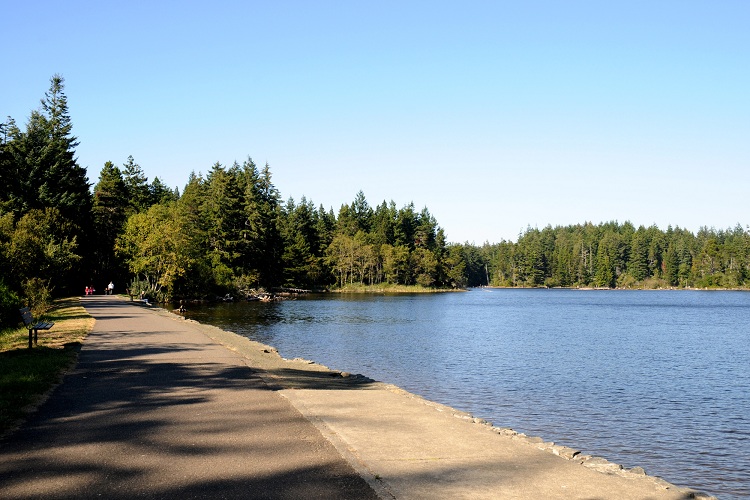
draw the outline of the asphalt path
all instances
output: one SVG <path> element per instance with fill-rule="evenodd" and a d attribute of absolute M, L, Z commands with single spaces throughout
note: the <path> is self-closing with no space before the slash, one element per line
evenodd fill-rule
<path fill-rule="evenodd" d="M 372 489 L 311 422 L 275 390 L 271 390 L 240 354 L 212 340 L 186 322 L 178 322 L 113 296 L 95 296 L 82 299 L 84 307 L 97 321 L 80 352 L 78 364 L 22 427 L 0 443 L 0 499 L 58 498 L 176 498 L 360 499 L 378 498 Z"/>

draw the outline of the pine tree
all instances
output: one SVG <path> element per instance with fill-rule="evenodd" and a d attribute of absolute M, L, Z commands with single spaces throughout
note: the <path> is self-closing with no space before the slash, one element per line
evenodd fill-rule
<path fill-rule="evenodd" d="M 670 243 L 667 249 L 664 259 L 664 276 L 670 286 L 675 286 L 679 284 L 679 258 L 677 252 L 675 243 Z"/>
<path fill-rule="evenodd" d="M 94 198 L 93 209 L 95 233 L 95 238 L 92 245 L 95 250 L 96 268 L 92 279 L 96 282 L 115 279 L 121 282 L 125 277 L 125 266 L 115 256 L 114 249 L 117 236 L 122 232 L 127 216 L 129 204 L 126 187 L 120 170 L 111 162 L 106 162 L 100 173 L 100 179 L 94 188 Z"/>
<path fill-rule="evenodd" d="M 150 204 L 151 205 L 159 203 L 169 203 L 175 201 L 179 198 L 178 192 L 169 188 L 159 177 L 155 177 L 148 189 Z"/>
<path fill-rule="evenodd" d="M 146 211 L 151 204 L 152 197 L 147 178 L 139 165 L 134 160 L 133 155 L 127 157 L 127 160 L 123 166 L 123 176 L 128 195 L 131 214 Z"/>
<path fill-rule="evenodd" d="M 64 294 L 83 285 L 75 282 L 81 270 L 74 267 L 79 264 L 89 266 L 92 261 L 87 254 L 91 245 L 86 245 L 93 233 L 92 201 L 85 169 L 79 166 L 75 157 L 75 148 L 78 144 L 77 138 L 72 135 L 72 124 L 64 91 L 64 79 L 58 75 L 51 77 L 50 87 L 41 101 L 41 108 L 31 112 L 25 131 L 20 131 L 10 119 L 6 124 L 3 131 L 2 161 L 4 193 L 0 194 L 0 205 L 6 210 L 12 211 L 16 220 L 35 209 L 42 211 L 52 207 L 60 218 L 59 227 L 65 228 L 66 234 L 60 236 L 80 253 L 69 261 L 76 265 L 65 268 L 70 274 L 56 276 L 59 284 L 57 291 Z"/>
<path fill-rule="evenodd" d="M 631 243 L 630 258 L 628 264 L 628 272 L 636 281 L 641 281 L 647 278 L 649 273 L 648 260 L 648 243 L 646 239 L 645 229 L 641 226 L 634 235 Z"/>
<path fill-rule="evenodd" d="M 41 123 L 47 133 L 47 143 L 39 159 L 43 181 L 38 187 L 39 202 L 44 206 L 55 207 L 69 220 L 75 222 L 81 229 L 80 237 L 89 233 L 91 226 L 91 217 L 92 199 L 89 191 L 90 187 L 85 169 L 78 165 L 75 155 L 75 148 L 79 144 L 77 138 L 72 135 L 72 124 L 69 114 L 66 96 L 64 92 L 64 79 L 59 75 L 54 75 L 51 80 L 50 88 L 41 102 L 42 108 Z"/>
<path fill-rule="evenodd" d="M 242 253 L 242 232 L 244 217 L 241 201 L 241 191 L 236 173 L 236 169 L 228 171 L 220 164 L 216 162 L 206 178 L 207 191 L 203 206 L 204 217 L 206 224 L 210 258 L 216 277 L 216 284 L 223 288 L 230 287 L 235 277 L 235 268 L 239 267 Z"/>
<path fill-rule="evenodd" d="M 18 166 L 13 155 L 13 140 L 18 137 L 20 133 L 13 119 L 9 117 L 6 122 L 0 124 L 0 214 L 7 212 L 12 212 L 19 216 L 20 212 L 19 208 L 21 201 L 19 198 L 21 178 L 18 171 Z"/>

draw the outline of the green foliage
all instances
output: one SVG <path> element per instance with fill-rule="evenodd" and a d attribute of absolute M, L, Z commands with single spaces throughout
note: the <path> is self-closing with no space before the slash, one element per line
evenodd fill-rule
<path fill-rule="evenodd" d="M 750 286 L 750 233 L 740 226 L 725 231 L 703 228 L 695 235 L 683 229 L 669 227 L 666 232 L 653 227 L 636 229 L 629 223 L 608 222 L 595 226 L 591 224 L 552 228 L 548 227 L 541 231 L 530 228 L 520 236 L 517 243 L 504 241 L 491 247 L 485 260 L 488 266 L 492 284 L 502 286 L 565 286 L 638 288 L 671 287 L 744 288 Z M 467 258 L 469 284 L 482 283 L 477 276 L 472 279 L 471 260 Z"/>
<path fill-rule="evenodd" d="M 125 185 L 125 191 L 127 199 L 128 213 L 135 213 L 143 211 L 153 204 L 147 178 L 141 168 L 135 161 L 132 155 L 127 158 L 123 166 L 123 181 Z"/>
<path fill-rule="evenodd" d="M 75 151 L 78 141 L 72 134 L 72 124 L 64 91 L 64 78 L 55 74 L 50 81 L 50 88 L 41 101 L 40 108 L 31 112 L 25 130 L 21 130 L 11 118 L 3 125 L 0 152 L 0 172 L 2 179 L 0 190 L 0 213 L 3 217 L 3 253 L 11 267 L 0 266 L 6 283 L 15 290 L 20 290 L 22 283 L 33 277 L 39 277 L 52 288 L 64 293 L 77 288 L 82 266 L 90 261 L 78 242 L 91 239 L 92 233 L 92 201 L 85 169 L 76 164 Z"/>
<path fill-rule="evenodd" d="M 75 231 L 72 224 L 66 220 L 56 208 L 49 208 L 42 210 L 34 209 L 25 214 L 18 222 L 5 248 L 5 254 L 12 269 L 11 277 L 19 284 L 24 283 L 33 278 L 40 278 L 50 290 L 71 280 L 81 258 L 77 251 L 76 236 L 70 237 Z"/>
<path fill-rule="evenodd" d="M 92 274 L 92 282 L 105 282 L 111 280 L 123 281 L 126 276 L 124 263 L 115 255 L 114 249 L 117 237 L 122 231 L 130 209 L 127 187 L 125 183 L 120 169 L 111 162 L 106 162 L 101 171 L 99 181 L 94 188 L 94 197 L 93 210 L 95 231 L 97 236 L 92 244 L 96 267 Z"/>
<path fill-rule="evenodd" d="M 132 273 L 146 282 L 146 293 L 160 300 L 170 300 L 173 294 L 176 282 L 185 276 L 196 257 L 190 252 L 195 246 L 191 244 L 192 230 L 186 224 L 175 204 L 165 205 L 155 204 L 145 212 L 132 215 L 126 223 L 123 233 L 118 237 L 116 249 L 119 255 L 127 261 Z"/>
<path fill-rule="evenodd" d="M 52 302 L 52 292 L 48 282 L 40 278 L 35 277 L 27 280 L 23 283 L 23 290 L 32 313 L 35 318 L 40 318 L 50 309 Z"/>
<path fill-rule="evenodd" d="M 466 272 L 466 264 L 463 256 L 462 247 L 459 245 L 450 245 L 447 249 L 447 253 L 443 261 L 443 268 L 445 275 L 446 283 L 452 288 L 461 288 L 465 287 L 467 283 Z"/>
<path fill-rule="evenodd" d="M 411 265 L 415 277 L 414 279 L 417 285 L 424 287 L 431 287 L 436 283 L 437 277 L 438 264 L 437 259 L 431 251 L 425 248 L 416 248 L 412 254 L 412 261 Z"/>
<path fill-rule="evenodd" d="M 412 273 L 409 263 L 409 257 L 410 253 L 408 247 L 404 245 L 397 245 L 393 246 L 389 244 L 385 244 L 381 246 L 382 269 L 384 281 L 390 284 L 409 284 Z"/>
<path fill-rule="evenodd" d="M 19 314 L 18 310 L 21 306 L 21 300 L 17 293 L 12 290 L 0 279 L 0 331 L 19 322 Z"/>

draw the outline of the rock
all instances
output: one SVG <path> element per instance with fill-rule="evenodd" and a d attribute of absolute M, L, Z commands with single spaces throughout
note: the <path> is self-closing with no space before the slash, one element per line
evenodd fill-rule
<path fill-rule="evenodd" d="M 347 372 L 341 372 L 340 375 L 343 378 L 349 378 L 351 375 L 351 373 Z"/>
<path fill-rule="evenodd" d="M 298 357 L 293 359 L 292 358 L 292 362 L 295 362 L 309 364 L 315 364 L 315 361 L 309 360 L 302 358 Z"/>
<path fill-rule="evenodd" d="M 634 467 L 629 470 L 630 473 L 638 475 L 646 475 L 646 474 L 645 470 L 641 467 Z"/>
<path fill-rule="evenodd" d="M 614 473 L 618 472 L 622 470 L 622 465 L 610 462 L 604 458 L 598 457 L 593 457 L 583 462 L 583 465 L 598 471 L 608 473 Z"/>
<path fill-rule="evenodd" d="M 581 453 L 580 451 L 564 446 L 554 446 L 552 449 L 552 453 L 556 455 L 560 456 L 569 460 L 573 459 Z"/>
<path fill-rule="evenodd" d="M 537 448 L 542 449 L 540 450 L 550 451 L 554 453 L 553 449 L 555 448 L 555 443 L 553 442 L 542 442 L 537 445 Z"/>
<path fill-rule="evenodd" d="M 483 419 L 479 418 L 474 418 L 472 419 L 473 423 L 487 425 L 491 425 L 491 423 Z"/>

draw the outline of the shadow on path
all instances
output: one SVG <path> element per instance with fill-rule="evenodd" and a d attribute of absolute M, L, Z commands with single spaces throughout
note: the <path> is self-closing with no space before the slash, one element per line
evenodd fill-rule
<path fill-rule="evenodd" d="M 0 443 L 0 498 L 131 498 L 135 497 L 182 498 L 376 498 L 375 494 L 314 427 L 244 364 L 239 356 L 211 342 L 201 334 L 122 301 L 110 297 L 85 300 L 84 305 L 98 321 L 81 351 L 78 365 L 32 417 L 21 428 Z"/>

